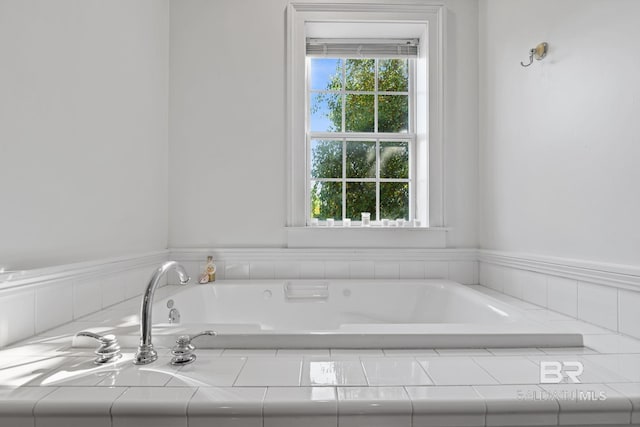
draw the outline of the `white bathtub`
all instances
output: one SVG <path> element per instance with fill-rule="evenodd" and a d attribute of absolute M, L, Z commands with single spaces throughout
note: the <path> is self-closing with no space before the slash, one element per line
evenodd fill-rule
<path fill-rule="evenodd" d="M 201 348 L 426 348 L 582 346 L 582 334 L 552 329 L 527 318 L 524 311 L 460 284 L 445 280 L 407 280 L 385 281 L 361 280 L 270 280 L 236 281 L 228 280 L 205 285 L 172 286 L 162 289 L 156 297 L 153 312 L 153 342 L 157 345 L 170 346 L 179 334 L 193 334 L 208 329 L 216 331 L 218 335 L 214 337 L 202 336 L 194 343 Z M 117 334 L 124 346 L 136 346 L 139 337 L 136 326 L 112 331 Z M 180 312 L 180 323 L 169 324 L 169 305 Z"/>

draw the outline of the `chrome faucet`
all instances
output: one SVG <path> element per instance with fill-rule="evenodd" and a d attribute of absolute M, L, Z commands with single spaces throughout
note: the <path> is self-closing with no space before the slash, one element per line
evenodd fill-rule
<path fill-rule="evenodd" d="M 148 364 L 158 359 L 157 352 L 154 350 L 152 342 L 152 307 L 155 291 L 159 284 L 162 277 L 171 269 L 175 269 L 179 277 L 180 284 L 187 284 L 190 279 L 185 270 L 180 264 L 174 261 L 168 261 L 163 264 L 156 270 L 147 286 L 143 296 L 140 315 L 140 343 L 137 351 L 134 357 L 134 364 L 139 365 Z"/>

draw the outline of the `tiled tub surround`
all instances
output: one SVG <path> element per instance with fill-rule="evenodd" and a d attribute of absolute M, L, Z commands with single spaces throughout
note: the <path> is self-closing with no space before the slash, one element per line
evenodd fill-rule
<path fill-rule="evenodd" d="M 109 259 L 16 272 L 0 272 L 0 279 L 0 342 L 0 348 L 7 345 L 69 322 L 134 297 L 141 295 L 154 269 L 168 259 L 169 251 L 159 251 Z"/>
<path fill-rule="evenodd" d="M 72 334 L 98 323 L 84 314 L 106 307 L 111 321 L 126 323 L 131 309 L 139 305 L 138 297 L 124 303 L 120 312 L 113 302 L 141 292 L 153 268 L 166 259 L 177 259 L 196 272 L 201 269 L 202 250 L 166 252 L 135 273 L 146 277 L 138 290 L 126 286 L 132 279 L 108 281 L 114 275 L 138 270 L 121 265 L 97 276 L 94 271 L 72 275 L 71 286 L 72 302 L 60 296 L 61 305 L 48 304 L 53 313 L 36 313 L 36 298 L 39 290 L 41 303 L 61 295 L 46 288 L 69 277 L 45 275 L 53 279 L 34 278 L 14 288 L 2 290 L 0 346 L 34 334 L 40 334 L 0 351 L 0 426 L 90 425 L 210 425 L 213 419 L 219 426 L 358 425 L 366 426 L 599 425 L 640 425 L 640 341 L 603 328 L 607 327 L 640 338 L 638 313 L 640 276 L 635 270 L 627 274 L 614 267 L 577 266 L 570 262 L 497 256 L 486 251 L 417 251 L 394 255 L 398 251 L 345 251 L 330 259 L 317 258 L 323 255 L 295 250 L 280 258 L 279 251 L 233 250 L 216 254 L 219 277 L 258 278 L 420 278 L 441 277 L 472 284 L 480 281 L 495 289 L 475 288 L 525 309 L 532 318 L 566 326 L 584 334 L 586 348 L 455 349 L 415 350 L 389 349 L 348 350 L 334 349 L 294 350 L 198 350 L 199 359 L 192 365 L 176 370 L 168 364 L 168 348 L 162 349 L 163 358 L 154 364 L 138 368 L 130 363 L 134 349 L 125 349 L 125 358 L 116 365 L 95 368 L 91 350 L 70 348 Z M 551 393 L 559 386 L 539 384 L 539 361 L 580 361 L 585 365 L 580 385 L 581 395 Z M 570 399 L 576 396 L 591 396 L 590 391 L 605 392 L 607 400 Z M 44 330 L 72 319 L 76 320 L 59 328 Z"/>
<path fill-rule="evenodd" d="M 640 267 L 588 262 L 565 259 L 480 250 L 479 255 L 479 283 L 499 292 L 541 307 L 547 308 L 577 319 L 617 332 L 640 339 Z"/>
<path fill-rule="evenodd" d="M 133 349 L 124 349 L 124 359 L 107 366 L 93 366 L 92 348 L 70 348 L 73 333 L 83 329 L 131 321 L 131 311 L 140 301 L 136 298 L 52 330 L 0 351 L 0 426 L 15 426 L 218 426 L 413 426 L 623 425 L 640 424 L 640 341 L 626 337 L 499 293 L 481 286 L 473 286 L 478 290 L 521 307 L 529 317 L 553 326 L 559 324 L 584 334 L 586 348 L 506 348 L 409 350 L 402 349 L 197 349 L 198 359 L 191 365 L 176 367 L 169 364 L 169 348 L 160 348 L 160 359 L 151 365 L 132 365 Z M 580 361 L 585 365 L 580 384 L 540 385 L 539 361 Z M 603 392 L 607 400 L 584 400 L 583 396 L 598 396 Z"/>

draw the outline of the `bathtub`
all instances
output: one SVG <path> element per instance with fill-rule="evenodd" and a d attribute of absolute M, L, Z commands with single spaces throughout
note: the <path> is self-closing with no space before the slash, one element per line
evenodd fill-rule
<path fill-rule="evenodd" d="M 160 289 L 153 307 L 153 341 L 155 345 L 171 346 L 177 336 L 183 334 L 194 334 L 207 329 L 216 331 L 217 337 L 202 336 L 194 343 L 200 348 L 451 348 L 488 347 L 551 347 L 583 346 L 582 334 L 553 329 L 527 318 L 525 311 L 468 287 L 448 280 L 265 280 L 239 281 L 227 280 L 204 285 L 170 286 Z M 115 332 L 124 346 L 137 346 L 139 336 L 137 327 L 131 327 Z"/>

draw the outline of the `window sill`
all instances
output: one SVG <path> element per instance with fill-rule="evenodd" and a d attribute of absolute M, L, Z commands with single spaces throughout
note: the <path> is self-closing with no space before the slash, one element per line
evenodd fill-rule
<path fill-rule="evenodd" d="M 336 226 L 332 227 L 322 226 L 315 227 L 286 227 L 288 247 L 293 248 L 446 248 L 446 235 L 450 228 L 440 227 L 348 227 Z"/>

